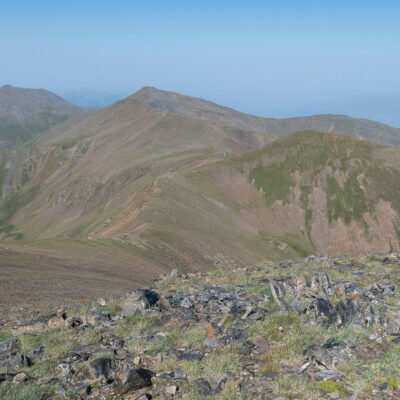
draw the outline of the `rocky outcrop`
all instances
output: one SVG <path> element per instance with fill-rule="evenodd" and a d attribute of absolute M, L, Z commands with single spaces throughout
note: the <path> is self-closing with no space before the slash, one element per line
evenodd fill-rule
<path fill-rule="evenodd" d="M 331 285 L 328 274 L 322 274 L 316 273 L 311 277 L 307 277 L 300 275 L 294 278 L 286 278 L 280 282 L 275 281 L 271 282 L 271 291 L 275 300 L 279 307 L 288 311 L 294 311 L 300 313 L 304 313 L 310 316 L 317 322 L 338 327 L 347 324 L 352 323 L 363 326 L 369 327 L 377 324 L 380 325 L 387 323 L 381 313 L 375 309 L 376 305 L 383 304 L 385 296 L 393 296 L 394 292 L 394 286 L 390 281 L 386 280 L 377 282 L 364 289 L 350 282 L 341 282 Z M 285 302 L 284 296 L 288 294 L 295 298 L 289 303 Z"/>
<path fill-rule="evenodd" d="M 222 272 L 187 274 L 174 273 L 157 281 L 153 288 L 133 291 L 117 302 L 122 306 L 115 308 L 115 301 L 101 299 L 88 305 L 78 316 L 76 311 L 62 310 L 15 329 L 15 338 L 0 343 L 0 394 L 3 387 L 20 387 L 28 383 L 48 388 L 47 399 L 157 399 L 212 398 L 263 399 L 391 399 L 400 396 L 399 382 L 391 375 L 397 366 L 382 364 L 387 359 L 393 364 L 397 359 L 400 330 L 400 301 L 399 284 L 400 258 L 396 253 L 353 261 L 346 258 L 311 258 L 275 266 L 270 264 Z M 350 381 L 358 378 L 358 369 L 364 377 L 371 365 L 380 365 L 386 381 L 379 377 L 357 392 Z M 29 350 L 27 344 L 33 337 L 40 345 Z M 54 368 L 42 368 L 45 364 Z"/>

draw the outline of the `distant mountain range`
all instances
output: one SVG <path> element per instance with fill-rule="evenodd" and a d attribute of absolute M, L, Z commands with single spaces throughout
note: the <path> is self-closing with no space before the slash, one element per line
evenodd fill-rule
<path fill-rule="evenodd" d="M 127 96 L 127 94 L 115 93 L 110 93 L 104 92 L 88 89 L 82 89 L 78 90 L 73 90 L 63 91 L 59 93 L 61 96 L 70 102 L 81 107 L 86 107 L 103 108 L 108 106 L 119 100 L 120 100 Z"/>
<path fill-rule="evenodd" d="M 31 139 L 18 147 L 0 150 L 1 179 L 3 198 L 0 208 L 0 232 L 4 241 L 0 246 L 8 247 L 9 240 L 14 239 L 11 253 L 18 265 L 26 258 L 28 267 L 30 254 L 47 254 L 40 258 L 64 267 L 66 260 L 72 265 L 86 265 L 88 270 L 75 272 L 84 279 L 94 276 L 98 259 L 90 256 L 97 247 L 101 255 L 106 249 L 111 271 L 131 257 L 133 276 L 141 276 L 141 282 L 171 268 L 189 271 L 206 269 L 215 264 L 253 264 L 267 259 L 280 260 L 314 253 L 325 254 L 341 253 L 354 254 L 398 248 L 400 243 L 400 148 L 392 145 L 400 143 L 400 130 L 380 123 L 338 115 L 322 115 L 284 119 L 269 119 L 246 114 L 206 101 L 152 88 L 144 88 L 135 94 L 108 107 L 86 114 L 55 96 L 55 104 L 70 110 L 71 118 L 51 127 L 40 133 L 32 131 L 17 140 Z M 28 125 L 30 119 L 25 109 L 37 109 L 23 106 L 14 120 Z M 1 110 L 5 119 L 13 108 L 9 104 Z M 75 240 L 77 245 L 76 264 L 71 249 Z M 27 91 L 28 104 L 37 98 Z M 52 94 L 43 93 L 38 103 Z M 64 259 L 58 262 L 48 254 Z M 122 250 L 123 257 L 114 256 Z"/>
<path fill-rule="evenodd" d="M 81 114 L 86 111 L 70 103 L 58 96 L 48 91 L 41 89 L 22 89 L 8 85 L 0 87 L 0 143 L 5 144 L 14 144 L 21 143 L 28 140 L 37 134 L 47 129 L 52 126 L 63 122 L 71 116 Z"/>

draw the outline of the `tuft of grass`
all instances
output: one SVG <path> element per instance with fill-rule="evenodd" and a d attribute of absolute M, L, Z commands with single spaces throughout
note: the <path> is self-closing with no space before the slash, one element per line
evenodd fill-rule
<path fill-rule="evenodd" d="M 290 313 L 285 314 L 270 314 L 264 321 L 253 324 L 250 328 L 250 334 L 263 337 L 274 344 L 270 348 L 262 358 L 261 373 L 276 372 L 281 368 L 282 363 L 291 368 L 296 368 L 300 366 L 303 361 L 302 351 L 312 344 L 324 342 L 329 336 L 330 332 L 324 327 L 317 325 L 316 326 L 306 325 L 303 317 Z M 282 333 L 279 329 L 279 326 L 283 328 Z"/>
<path fill-rule="evenodd" d="M 311 381 L 306 377 L 302 376 L 284 375 L 280 375 L 270 383 L 274 392 L 282 396 L 288 397 L 290 399 L 296 399 L 319 400 L 322 398 L 323 393 L 319 386 L 315 382 Z"/>
<path fill-rule="evenodd" d="M 0 341 L 4 341 L 12 339 L 13 337 L 11 328 L 5 328 L 0 330 Z"/>
<path fill-rule="evenodd" d="M 364 378 L 368 383 L 372 383 L 377 384 L 383 382 L 387 382 L 391 381 L 396 387 L 400 384 L 398 367 L 400 364 L 400 349 L 396 347 L 391 346 L 379 357 L 377 357 L 369 361 L 364 369 L 362 374 Z"/>
<path fill-rule="evenodd" d="M 47 351 L 54 354 L 54 355 L 58 355 L 72 346 L 76 342 L 72 338 L 71 332 L 70 332 L 65 328 L 56 328 L 41 334 L 22 334 L 19 338 L 21 345 L 21 353 L 27 353 L 36 348 L 40 346 L 44 346 Z"/>
<path fill-rule="evenodd" d="M 19 385 L 9 385 L 8 384 L 0 386 L 0 400 L 42 400 L 43 396 L 48 392 L 48 388 L 44 386 L 40 386 L 27 384 Z"/>
<path fill-rule="evenodd" d="M 40 334 L 23 334 L 18 337 L 21 344 L 21 353 L 28 353 L 32 350 L 40 346 L 45 347 L 45 354 L 53 358 L 58 357 L 66 353 L 79 344 L 90 344 L 97 341 L 98 332 L 88 330 L 84 332 L 72 332 L 64 327 L 52 329 Z"/>
<path fill-rule="evenodd" d="M 155 322 L 160 317 L 156 314 L 148 313 L 145 313 L 137 315 L 134 314 L 129 316 L 118 322 L 117 326 L 114 329 L 114 334 L 118 336 L 136 336 L 140 334 L 142 330 L 146 328 L 149 325 Z"/>
<path fill-rule="evenodd" d="M 108 300 L 105 306 L 100 306 L 96 308 L 96 311 L 104 311 L 108 313 L 113 317 L 120 313 L 122 311 L 121 302 L 117 300 L 110 300 L 109 302 Z"/>
<path fill-rule="evenodd" d="M 196 325 L 188 329 L 183 331 L 179 340 L 179 342 L 183 344 L 183 345 L 190 346 L 199 345 L 204 341 L 206 334 L 206 325 L 204 324 L 196 324 Z"/>
<path fill-rule="evenodd" d="M 189 400 L 244 400 L 244 397 L 240 394 L 237 382 L 227 382 L 220 393 L 213 395 L 207 396 L 203 396 L 197 393 L 192 393 L 182 395 L 182 399 Z"/>
<path fill-rule="evenodd" d="M 244 400 L 243 396 L 239 393 L 238 383 L 234 382 L 229 382 L 227 383 L 226 383 L 221 393 L 220 393 L 212 397 L 216 400 Z"/>
<path fill-rule="evenodd" d="M 228 373 L 233 373 L 237 374 L 241 372 L 242 368 L 242 363 L 239 356 L 237 354 L 227 351 L 229 352 L 217 352 L 207 357 L 202 360 L 203 372 L 206 378 L 210 380 L 214 380 L 219 377 L 221 377 Z"/>
<path fill-rule="evenodd" d="M 156 355 L 155 354 L 167 352 L 176 348 L 178 344 L 182 334 L 180 327 L 172 327 L 174 328 L 168 330 L 166 336 L 162 338 L 160 342 L 150 347 L 147 351 L 150 354 Z"/>
<path fill-rule="evenodd" d="M 229 351 L 220 351 L 207 356 L 200 361 L 180 361 L 175 357 L 170 357 L 166 358 L 159 363 L 154 364 L 153 367 L 156 371 L 164 371 L 173 370 L 177 368 L 183 369 L 192 379 L 203 378 L 209 381 L 214 382 L 218 381 L 218 379 L 230 373 L 239 374 L 242 370 L 242 363 L 240 357 L 236 353 Z"/>

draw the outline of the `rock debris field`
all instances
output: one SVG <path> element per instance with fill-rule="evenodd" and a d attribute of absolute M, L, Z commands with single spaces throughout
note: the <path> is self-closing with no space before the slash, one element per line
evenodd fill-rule
<path fill-rule="evenodd" d="M 245 268 L 220 267 L 208 273 L 186 274 L 175 271 L 155 281 L 151 288 L 133 291 L 120 298 L 101 299 L 57 312 L 32 321 L 2 327 L 0 331 L 0 399 L 136 399 L 276 399 L 400 399 L 400 255 L 396 253 L 368 255 L 359 258 L 310 256 L 305 259 L 277 264 L 269 262 Z"/>

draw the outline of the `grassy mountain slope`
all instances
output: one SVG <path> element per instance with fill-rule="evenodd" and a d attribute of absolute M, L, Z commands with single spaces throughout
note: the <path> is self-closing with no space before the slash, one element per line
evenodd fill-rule
<path fill-rule="evenodd" d="M 222 126 L 208 121 L 192 120 L 177 115 L 155 110 L 134 99 L 127 99 L 108 108 L 91 114 L 74 124 L 58 126 L 41 135 L 18 150 L 14 176 L 6 183 L 15 190 L 3 203 L 0 213 L 0 230 L 15 237 L 22 231 L 29 238 L 78 237 L 84 238 L 94 235 L 98 229 L 117 213 L 128 207 L 140 210 L 153 189 L 155 180 L 158 176 L 190 169 L 196 166 L 242 154 L 246 151 L 256 148 L 273 139 L 269 134 Z M 9 162 L 9 154 L 4 156 L 3 165 Z M 17 225 L 18 231 L 13 230 L 13 225 Z"/>
<path fill-rule="evenodd" d="M 400 145 L 400 129 L 384 124 L 364 119 L 353 118 L 343 115 L 318 115 L 281 119 L 264 118 L 247 114 L 200 99 L 160 90 L 150 87 L 145 87 L 132 96 L 154 108 L 193 118 L 212 121 L 225 125 L 245 129 L 268 132 L 280 137 L 287 135 L 296 131 L 307 130 L 348 134 L 357 138 L 379 141 L 383 143 Z"/>
<path fill-rule="evenodd" d="M 229 256 L 234 260 L 242 263 L 258 261 L 264 258 L 277 258 L 294 254 L 306 255 L 315 252 L 322 254 L 348 253 L 359 254 L 363 252 L 387 250 L 399 247 L 400 186 L 397 177 L 400 171 L 400 149 L 365 141 L 357 141 L 348 136 L 325 134 L 313 132 L 300 132 L 237 158 L 210 164 L 195 171 L 159 177 L 154 184 L 156 188 L 133 225 L 129 208 L 115 216 L 113 220 L 97 234 L 102 238 L 117 233 L 117 227 L 130 236 L 124 239 L 135 241 L 139 237 L 149 242 L 164 242 L 182 256 L 182 266 L 210 261 L 218 261 L 218 256 Z M 136 226 L 142 227 L 139 233 Z"/>
<path fill-rule="evenodd" d="M 400 184 L 397 177 L 400 171 L 400 153 L 398 148 L 354 139 L 349 136 L 319 133 L 310 131 L 296 133 L 238 157 L 221 160 L 210 149 L 165 153 L 145 164 L 149 156 L 146 145 L 129 149 L 129 142 L 119 142 L 119 150 L 89 153 L 96 145 L 106 146 L 109 130 L 106 134 L 91 138 L 90 146 L 82 147 L 87 139 L 63 150 L 64 140 L 60 137 L 50 146 L 44 168 L 35 167 L 32 178 L 13 203 L 21 205 L 2 228 L 5 235 L 24 234 L 26 238 L 89 238 L 108 239 L 128 248 L 152 265 L 167 269 L 177 267 L 183 270 L 204 269 L 219 263 L 255 263 L 267 258 L 275 260 L 313 253 L 326 254 L 345 253 L 350 255 L 399 247 Z M 111 133 L 111 145 L 116 146 L 117 141 Z M 142 105 L 150 114 L 159 112 Z M 151 154 L 156 157 L 153 137 Z M 51 139 L 42 136 L 43 143 Z M 144 137 L 151 134 L 146 129 Z"/>
<path fill-rule="evenodd" d="M 68 102 L 56 95 L 43 89 L 26 89 L 18 88 L 7 85 L 0 87 L 0 141 L 4 144 L 17 144 L 28 140 L 38 133 L 43 131 L 56 124 L 63 122 L 71 116 L 83 113 L 82 109 Z"/>

